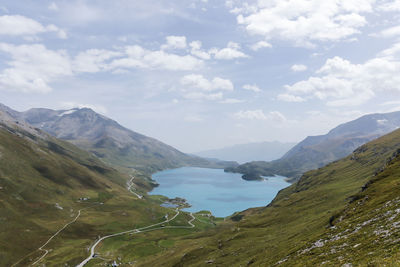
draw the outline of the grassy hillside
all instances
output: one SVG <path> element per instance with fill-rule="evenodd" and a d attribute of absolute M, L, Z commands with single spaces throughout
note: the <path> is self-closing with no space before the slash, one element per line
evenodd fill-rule
<path fill-rule="evenodd" d="M 158 206 L 164 201 L 162 197 L 153 196 L 140 199 L 126 190 L 126 182 L 130 177 L 106 165 L 97 158 L 67 142 L 61 141 L 33 128 L 19 123 L 0 120 L 0 266 L 26 266 L 38 260 L 46 252 L 38 250 L 52 235 L 77 216 L 80 209 L 82 215 L 44 247 L 49 252 L 39 263 L 48 266 L 74 266 L 88 256 L 87 248 L 100 236 L 160 222 L 166 214 L 173 215 L 175 211 Z M 140 174 L 130 171 L 135 177 L 134 190 L 141 194 L 148 188 L 145 177 L 140 179 Z M 168 241 L 162 241 L 171 233 L 167 232 L 153 245 L 157 252 L 163 251 L 164 247 L 158 247 L 158 241 L 168 246 Z M 131 254 L 130 259 L 135 260 L 150 252 Z M 145 235 L 137 245 L 141 246 L 148 243 Z M 119 254 L 108 255 L 109 260 L 117 259 Z M 191 230 L 183 230 L 180 234 L 187 234 Z M 182 220 L 189 215 L 182 213 Z"/>
<path fill-rule="evenodd" d="M 325 263 L 329 265 L 340 266 L 344 264 L 379 266 L 385 264 L 393 264 L 399 260 L 400 216 L 400 129 L 392 133 L 360 147 L 351 155 L 317 170 L 308 172 L 296 183 L 280 192 L 273 202 L 267 207 L 259 209 L 251 209 L 236 215 L 216 229 L 193 236 L 177 239 L 174 246 L 168 251 L 143 261 L 141 266 L 157 265 L 168 266 L 203 266 L 208 263 L 220 266 L 311 266 Z"/>

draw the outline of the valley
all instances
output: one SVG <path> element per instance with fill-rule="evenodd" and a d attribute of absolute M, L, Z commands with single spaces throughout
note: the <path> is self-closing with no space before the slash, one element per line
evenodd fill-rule
<path fill-rule="evenodd" d="M 202 266 L 206 263 L 225 266 L 237 266 L 251 263 L 260 266 L 280 265 L 285 266 L 300 266 L 327 262 L 335 265 L 347 263 L 380 264 L 386 261 L 378 251 L 389 251 L 385 254 L 392 262 L 396 260 L 397 217 L 397 191 L 381 193 L 396 187 L 400 137 L 399 129 L 361 146 L 348 156 L 317 169 L 304 173 L 298 181 L 291 184 L 284 182 L 284 177 L 262 177 L 266 181 L 244 181 L 239 174 L 225 173 L 220 169 L 199 168 L 197 159 L 193 166 L 167 170 L 150 175 L 149 168 L 137 169 L 115 164 L 91 153 L 91 148 L 80 149 L 73 144 L 56 138 L 22 120 L 12 112 L 3 110 L 1 114 L 0 145 L 2 158 L 0 167 L 1 223 L 6 231 L 1 232 L 1 240 L 13 240 L 0 243 L 5 266 L 60 266 L 96 266 L 107 264 L 146 266 L 150 265 L 177 266 Z M 192 206 L 188 208 L 184 202 L 173 202 L 173 197 L 185 197 Z M 219 167 L 232 162 L 213 161 L 205 166 Z M 348 248 L 364 248 L 357 258 Z M 196 202 L 196 194 L 205 198 L 205 202 Z M 375 244 L 373 252 L 367 246 L 371 241 Z M 227 191 L 217 191 L 209 186 L 213 185 Z M 162 206 L 166 203 L 176 203 L 169 208 Z M 177 168 L 188 163 L 177 163 Z M 21 239 L 12 239 L 16 235 L 20 235 Z M 370 236 L 367 242 L 364 234 Z"/>

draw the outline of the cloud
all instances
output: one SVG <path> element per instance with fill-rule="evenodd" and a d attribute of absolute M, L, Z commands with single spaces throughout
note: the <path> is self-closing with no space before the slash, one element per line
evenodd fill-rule
<path fill-rule="evenodd" d="M 45 26 L 38 22 L 32 19 L 23 16 L 17 15 L 5 15 L 0 17 L 0 35 L 21 36 L 34 36 L 38 34 L 49 32 L 55 32 L 58 36 L 58 37 L 62 39 L 66 39 L 67 35 L 64 30 L 60 29 L 56 26 L 52 24 Z"/>
<path fill-rule="evenodd" d="M 381 5 L 380 5 L 378 9 L 384 11 L 389 12 L 393 12 L 400 11 L 400 0 L 396 0 L 394 1 L 390 1 L 385 3 Z"/>
<path fill-rule="evenodd" d="M 119 56 L 123 56 L 121 52 L 107 50 L 97 49 L 90 49 L 79 53 L 74 59 L 73 64 L 73 68 L 75 72 L 83 72 L 94 73 L 102 71 L 109 70 L 110 69 L 109 64 L 109 60 Z"/>
<path fill-rule="evenodd" d="M 237 43 L 233 42 L 229 42 L 226 48 L 219 49 L 217 48 L 213 48 L 209 50 L 209 53 L 213 55 L 215 59 L 228 60 L 240 58 L 245 58 L 250 57 L 244 53 L 240 50 L 240 45 Z"/>
<path fill-rule="evenodd" d="M 271 44 L 265 41 L 260 41 L 250 46 L 250 50 L 251 48 L 253 51 L 257 51 L 262 48 L 271 48 L 272 46 Z"/>
<path fill-rule="evenodd" d="M 0 43 L 0 51 L 9 54 L 12 60 L 6 63 L 8 66 L 0 74 L 0 90 L 10 90 L 26 92 L 48 92 L 52 90 L 49 84 L 54 81 L 62 77 L 74 75 L 73 73 L 68 54 L 62 50 L 55 51 L 49 50 L 44 46 L 39 44 L 17 46 L 3 43 Z"/>
<path fill-rule="evenodd" d="M 218 103 L 225 104 L 233 104 L 242 103 L 245 101 L 243 100 L 232 98 L 228 98 L 226 99 L 221 101 Z"/>
<path fill-rule="evenodd" d="M 225 91 L 232 91 L 234 88 L 233 83 L 229 80 L 218 77 L 212 78 L 214 79 L 210 81 L 202 76 L 202 75 L 193 74 L 189 74 L 181 78 L 180 82 L 183 86 L 191 88 L 199 89 L 203 91 L 214 91 L 218 90 Z"/>
<path fill-rule="evenodd" d="M 388 38 L 400 36 L 400 26 L 393 26 L 395 27 L 388 28 L 382 31 L 380 31 L 382 32 L 378 35 L 385 38 Z"/>
<path fill-rule="evenodd" d="M 237 19 L 238 24 L 243 26 L 250 35 L 256 35 L 261 36 L 268 41 L 273 39 L 286 40 L 292 42 L 296 45 L 305 46 L 313 46 L 315 42 L 337 41 L 349 38 L 356 34 L 360 33 L 360 29 L 367 24 L 364 14 L 372 12 L 375 0 L 360 0 L 356 1 L 340 0 L 328 0 L 324 1 L 316 0 L 277 0 L 265 1 L 261 0 L 250 6 L 243 5 L 232 10 L 232 12 L 238 14 Z"/>
<path fill-rule="evenodd" d="M 89 108 L 99 113 L 104 115 L 107 114 L 108 110 L 103 106 L 102 105 L 84 104 L 79 103 L 75 102 L 63 102 L 61 103 L 60 104 L 60 108 L 63 109 L 83 108 Z"/>
<path fill-rule="evenodd" d="M 304 102 L 305 100 L 305 99 L 299 96 L 297 96 L 289 94 L 281 94 L 277 96 L 277 99 L 281 101 L 288 102 Z"/>
<path fill-rule="evenodd" d="M 308 98 L 314 98 L 326 101 L 327 105 L 334 106 L 359 105 L 364 103 L 376 96 L 385 92 L 400 92 L 400 76 L 397 74 L 400 73 L 400 42 L 383 51 L 376 57 L 369 60 L 362 64 L 354 64 L 347 60 L 340 57 L 329 58 L 322 67 L 312 76 L 307 79 L 285 86 L 289 94 L 296 96 L 305 96 Z"/>
<path fill-rule="evenodd" d="M 205 60 L 209 60 L 211 57 L 209 53 L 201 49 L 202 45 L 203 44 L 199 41 L 194 41 L 189 44 L 189 45 L 191 48 L 191 54 L 195 56 Z"/>
<path fill-rule="evenodd" d="M 195 74 L 190 74 L 181 78 L 180 83 L 182 86 L 181 90 L 183 93 L 184 98 L 195 100 L 218 100 L 223 98 L 223 91 L 230 91 L 234 90 L 233 83 L 227 79 L 223 79 L 219 77 L 215 77 L 211 80 L 207 79 L 201 75 Z"/>
<path fill-rule="evenodd" d="M 58 6 L 55 2 L 51 2 L 48 7 L 48 9 L 54 11 L 58 11 L 59 10 Z"/>
<path fill-rule="evenodd" d="M 160 69 L 176 71 L 192 70 L 200 68 L 203 66 L 203 61 L 194 57 L 190 55 L 183 55 L 183 56 L 166 52 L 161 50 L 155 51 L 148 50 L 142 47 L 137 45 L 131 46 L 126 46 L 124 50 L 124 57 L 113 60 L 110 64 L 110 68 L 116 69 L 121 68 L 126 69 L 132 68 L 155 69 Z"/>
<path fill-rule="evenodd" d="M 291 70 L 295 72 L 299 72 L 306 71 L 308 69 L 306 65 L 300 64 L 295 64 L 291 66 Z"/>
<path fill-rule="evenodd" d="M 162 45 L 161 48 L 162 50 L 175 49 L 184 49 L 187 47 L 186 38 L 185 36 L 167 36 L 166 39 L 166 44 Z"/>
<path fill-rule="evenodd" d="M 257 93 L 262 91 L 261 90 L 258 86 L 254 84 L 254 85 L 247 84 L 243 86 L 243 89 L 255 92 Z"/>
<path fill-rule="evenodd" d="M 252 110 L 240 111 L 234 114 L 234 117 L 237 119 L 258 120 L 264 120 L 282 123 L 287 121 L 286 117 L 281 113 L 277 111 L 273 111 L 266 114 L 260 109 L 255 109 L 257 110 Z"/>

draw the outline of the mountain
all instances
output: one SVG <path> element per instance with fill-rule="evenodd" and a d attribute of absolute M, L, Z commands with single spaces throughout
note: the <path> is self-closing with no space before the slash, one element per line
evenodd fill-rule
<path fill-rule="evenodd" d="M 93 154 L 81 149 L 67 141 L 61 140 L 21 120 L 14 118 L 15 113 L 5 110 L 0 110 L 0 259 L 0 266 L 76 266 L 89 256 L 88 248 L 100 237 L 141 227 L 157 226 L 168 217 L 172 219 L 175 214 L 178 218 L 170 224 L 185 228 L 191 217 L 182 211 L 178 216 L 175 210 L 160 207 L 168 198 L 161 196 L 149 196 L 145 193 L 150 187 L 151 181 L 137 171 L 131 169 L 129 173 L 122 172 L 110 165 L 105 163 Z M 157 241 L 152 240 L 152 233 L 134 239 L 139 248 L 133 252 L 131 248 L 116 255 L 110 254 L 105 255 L 108 259 L 101 259 L 109 265 L 123 255 L 124 259 L 135 261 L 139 258 L 164 249 L 169 243 L 169 236 L 186 235 L 192 231 L 177 229 L 173 232 L 155 233 Z M 213 226 L 208 223 L 195 231 Z M 126 234 L 122 239 L 133 239 Z M 102 247 L 107 246 L 108 242 L 103 242 Z"/>
<path fill-rule="evenodd" d="M 232 146 L 219 149 L 210 150 L 193 153 L 201 157 L 208 158 L 215 158 L 223 160 L 231 161 L 235 161 L 241 163 L 259 160 L 265 161 L 269 161 L 277 159 L 281 157 L 290 149 L 296 144 L 294 143 L 283 143 L 277 141 L 273 142 L 262 142 L 256 143 L 240 144 Z"/>
<path fill-rule="evenodd" d="M 275 161 L 267 162 L 258 161 L 243 164 L 237 167 L 225 169 L 228 171 L 243 173 L 245 178 L 250 180 L 259 179 L 261 175 L 269 176 L 277 174 L 289 177 L 292 181 L 297 179 L 306 171 L 319 168 L 329 163 L 348 155 L 358 147 L 366 143 L 392 131 L 400 127 L 400 112 L 382 114 L 372 114 L 363 116 L 355 120 L 340 125 L 328 132 L 327 134 L 318 136 L 310 136 L 306 138 L 290 150 L 281 158 Z"/>
<path fill-rule="evenodd" d="M 219 162 L 211 161 L 182 153 L 176 149 L 153 138 L 142 135 L 119 125 L 116 121 L 99 114 L 88 108 L 65 110 L 55 110 L 40 108 L 36 108 L 23 112 L 14 111 L 3 105 L 0 108 L 6 111 L 13 117 L 25 122 L 50 134 L 57 138 L 70 142 L 94 154 L 105 162 L 127 168 L 139 170 L 148 174 L 164 169 L 185 166 L 217 167 L 222 168 L 226 166 L 234 166 L 236 163 Z"/>
<path fill-rule="evenodd" d="M 138 266 L 203 266 L 207 265 L 218 266 L 398 266 L 400 257 L 398 248 L 400 231 L 400 129 L 361 146 L 350 155 L 342 159 L 329 164 L 322 168 L 305 173 L 300 180 L 280 192 L 270 205 L 266 207 L 250 209 L 236 214 L 213 230 L 183 238 L 176 238 L 174 248 L 141 262 Z"/>

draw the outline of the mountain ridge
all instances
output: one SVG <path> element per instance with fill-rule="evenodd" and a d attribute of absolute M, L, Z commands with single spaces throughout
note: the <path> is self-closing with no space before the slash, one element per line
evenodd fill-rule
<path fill-rule="evenodd" d="M 286 176 L 292 181 L 299 179 L 302 174 L 310 170 L 319 168 L 325 165 L 348 155 L 360 146 L 400 127 L 400 112 L 393 112 L 389 113 L 378 113 L 365 115 L 355 120 L 341 124 L 331 130 L 326 135 L 313 136 L 309 136 L 295 146 L 279 159 L 271 162 L 264 162 L 260 161 L 250 162 L 231 168 L 226 168 L 227 171 L 242 173 L 244 179 L 255 180 L 260 179 L 260 175 L 270 176 L 276 174 Z"/>

